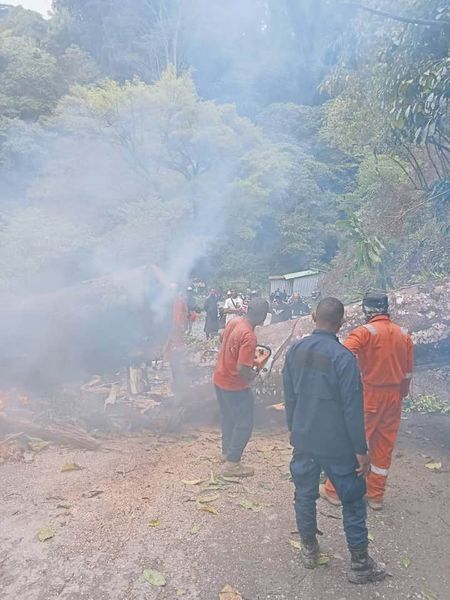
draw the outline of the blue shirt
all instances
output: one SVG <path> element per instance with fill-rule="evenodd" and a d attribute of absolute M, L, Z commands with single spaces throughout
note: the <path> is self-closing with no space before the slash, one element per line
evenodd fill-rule
<path fill-rule="evenodd" d="M 363 390 L 359 371 L 355 356 L 341 344 L 335 335 L 326 331 L 316 329 L 311 335 L 294 344 L 288 351 L 283 372 L 283 378 L 288 428 L 291 433 L 291 443 L 295 448 L 313 456 L 337 460 L 347 460 L 357 454 L 365 454 L 367 450 L 364 426 Z"/>

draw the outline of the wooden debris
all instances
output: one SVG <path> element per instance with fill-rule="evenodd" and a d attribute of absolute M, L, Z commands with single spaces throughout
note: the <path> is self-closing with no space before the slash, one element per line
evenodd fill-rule
<path fill-rule="evenodd" d="M 43 425 L 21 418 L 12 418 L 3 413 L 0 413 L 0 432 L 5 434 L 9 433 L 22 432 L 30 436 L 54 442 L 58 444 L 81 448 L 91 450 L 97 450 L 100 446 L 100 442 L 92 437 L 81 429 L 70 425 L 59 425 L 54 424 L 50 425 Z"/>

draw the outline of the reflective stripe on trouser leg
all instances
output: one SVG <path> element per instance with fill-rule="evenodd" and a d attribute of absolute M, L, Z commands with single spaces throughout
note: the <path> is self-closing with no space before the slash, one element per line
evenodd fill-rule
<path fill-rule="evenodd" d="M 387 479 L 401 418 L 401 400 L 399 390 L 382 389 L 366 390 L 366 407 L 378 407 L 376 412 L 366 411 L 365 418 L 367 436 L 369 443 L 369 451 L 372 467 L 367 479 L 367 498 L 377 502 L 383 502 Z"/>
<path fill-rule="evenodd" d="M 386 477 L 388 476 L 389 469 L 384 469 L 372 464 L 371 465 L 371 472 L 377 475 L 383 476 Z"/>

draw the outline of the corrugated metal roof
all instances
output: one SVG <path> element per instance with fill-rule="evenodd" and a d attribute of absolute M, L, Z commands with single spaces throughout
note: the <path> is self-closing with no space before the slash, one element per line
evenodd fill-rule
<path fill-rule="evenodd" d="M 283 279 L 286 280 L 294 279 L 311 276 L 320 274 L 320 272 L 316 270 L 307 270 L 303 271 L 282 275 L 269 277 L 269 280 Z"/>
<path fill-rule="evenodd" d="M 319 271 L 315 270 L 307 270 L 298 272 L 295 273 L 285 274 L 284 277 L 286 280 L 299 278 L 311 276 L 320 274 L 319 273 Z"/>

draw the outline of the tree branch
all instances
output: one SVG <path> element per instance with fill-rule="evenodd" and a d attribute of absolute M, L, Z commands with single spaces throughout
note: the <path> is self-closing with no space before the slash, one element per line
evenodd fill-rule
<path fill-rule="evenodd" d="M 347 2 L 346 0 L 343 4 L 354 8 L 368 12 L 375 15 L 394 20 L 409 24 L 422 25 L 427 26 L 450 27 L 450 21 L 442 20 L 432 20 L 408 17 L 403 16 L 394 14 L 376 9 L 360 4 L 356 2 Z"/>

